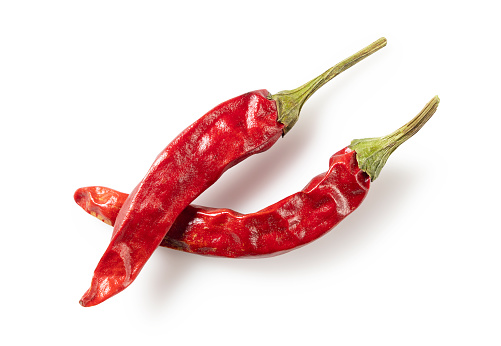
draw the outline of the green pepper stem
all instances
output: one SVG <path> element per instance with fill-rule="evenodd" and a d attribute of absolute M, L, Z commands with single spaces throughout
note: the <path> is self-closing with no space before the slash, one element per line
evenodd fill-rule
<path fill-rule="evenodd" d="M 381 170 L 385 164 L 388 158 L 399 146 L 410 138 L 419 131 L 435 112 L 440 100 L 436 95 L 421 111 L 417 116 L 394 132 L 386 136 L 375 138 L 358 139 L 351 142 L 350 148 L 356 152 L 359 168 L 368 174 L 373 182 L 378 177 Z"/>
<path fill-rule="evenodd" d="M 291 90 L 285 90 L 271 96 L 271 99 L 275 100 L 277 104 L 278 117 L 277 120 L 285 125 L 283 132 L 284 136 L 290 130 L 297 121 L 302 107 L 306 100 L 321 87 L 336 76 L 357 63 L 385 46 L 388 41 L 383 37 L 329 69 L 322 74 L 298 88 Z"/>

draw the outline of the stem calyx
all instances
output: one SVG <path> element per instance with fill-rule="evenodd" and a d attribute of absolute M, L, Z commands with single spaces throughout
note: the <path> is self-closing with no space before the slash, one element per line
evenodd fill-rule
<path fill-rule="evenodd" d="M 278 116 L 277 120 L 285 125 L 283 131 L 283 136 L 290 130 L 297 121 L 302 107 L 306 100 L 321 87 L 336 76 L 357 63 L 385 46 L 388 41 L 383 37 L 329 69 L 322 74 L 298 88 L 291 90 L 285 90 L 271 96 L 270 98 L 276 101 Z"/>
<path fill-rule="evenodd" d="M 381 137 L 374 138 L 356 139 L 351 142 L 350 148 L 356 152 L 359 168 L 368 174 L 373 182 L 378 177 L 381 170 L 386 163 L 389 156 L 403 143 L 417 133 L 432 116 L 435 112 L 440 101 L 437 95 L 421 110 L 421 112 L 405 125 L 389 135 Z"/>

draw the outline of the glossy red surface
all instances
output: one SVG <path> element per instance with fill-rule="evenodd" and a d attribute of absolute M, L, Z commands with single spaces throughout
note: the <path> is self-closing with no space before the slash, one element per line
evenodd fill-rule
<path fill-rule="evenodd" d="M 227 209 L 217 209 L 190 205 L 180 214 L 163 240 L 161 245 L 166 247 L 203 255 L 230 257 L 273 256 L 296 248 L 319 238 L 335 226 L 360 205 L 368 192 L 370 185 L 370 177 L 358 168 L 355 152 L 346 147 L 331 157 L 328 171 L 312 179 L 304 189 L 256 213 L 243 214 Z M 88 187 L 77 190 L 79 198 L 77 202 L 87 212 L 97 214 L 98 218 L 114 222 L 120 208 L 127 195 L 114 190 L 102 187 Z M 99 206 L 94 201 L 100 201 Z M 111 202 L 104 203 L 105 199 Z"/>
<path fill-rule="evenodd" d="M 283 125 L 277 122 L 276 102 L 266 98 L 269 94 L 265 89 L 242 95 L 220 104 L 186 129 L 161 152 L 143 179 L 127 198 L 117 217 L 111 242 L 97 266 L 89 290 L 85 293 L 80 302 L 84 307 L 98 304 L 123 290 L 133 282 L 146 262 L 163 239 L 177 217 L 197 196 L 215 182 L 227 169 L 251 155 L 267 150 L 282 136 Z"/>

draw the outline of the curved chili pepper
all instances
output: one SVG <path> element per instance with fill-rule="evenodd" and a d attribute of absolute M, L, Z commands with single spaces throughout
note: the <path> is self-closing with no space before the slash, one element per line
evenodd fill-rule
<path fill-rule="evenodd" d="M 439 99 L 435 96 L 415 118 L 389 136 L 352 141 L 351 145 L 339 151 L 330 158 L 328 171 L 315 177 L 300 191 L 256 213 L 243 214 L 227 209 L 217 209 L 191 205 L 184 209 L 162 241 L 162 246 L 196 254 L 229 257 L 266 256 L 281 254 L 308 243 L 320 237 L 336 225 L 359 206 L 369 191 L 370 181 L 376 179 L 389 156 L 396 148 L 413 135 L 430 119 L 438 106 Z M 87 187 L 76 190 L 75 200 L 84 210 L 109 224 L 114 223 L 120 208 L 128 195 L 105 187 Z"/>
<path fill-rule="evenodd" d="M 315 91 L 335 76 L 386 45 L 386 40 L 382 38 L 304 85 L 291 91 L 285 91 L 272 95 L 266 89 L 251 92 L 222 103 L 187 128 L 160 153 L 146 175 L 127 198 L 117 216 L 111 241 L 95 270 L 91 285 L 80 301 L 81 306 L 92 306 L 98 304 L 123 290 L 133 282 L 146 262 L 164 237 L 179 214 L 201 193 L 215 182 L 226 170 L 249 156 L 269 149 L 281 135 L 287 133 L 297 120 L 303 104 Z"/>

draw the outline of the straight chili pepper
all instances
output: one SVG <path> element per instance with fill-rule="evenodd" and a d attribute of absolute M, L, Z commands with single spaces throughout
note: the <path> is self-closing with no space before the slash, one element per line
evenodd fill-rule
<path fill-rule="evenodd" d="M 267 90 L 259 90 L 236 97 L 217 106 L 178 135 L 158 156 L 146 175 L 126 199 L 117 216 L 111 241 L 95 270 L 91 285 L 79 302 L 83 306 L 92 306 L 98 304 L 123 290 L 133 282 L 142 268 L 171 227 L 178 215 L 201 193 L 216 181 L 224 171 L 251 155 L 267 150 L 283 135 L 288 132 L 297 120 L 303 104 L 315 91 L 335 76 L 386 45 L 386 40 L 382 38 L 370 45 L 299 88 L 289 91 L 285 91 L 272 95 Z"/>
<path fill-rule="evenodd" d="M 229 257 L 266 256 L 281 254 L 308 243 L 320 237 L 335 226 L 360 205 L 369 191 L 370 181 L 376 179 L 389 156 L 396 148 L 416 133 L 431 118 L 438 106 L 439 100 L 436 96 L 423 109 L 419 114 L 408 123 L 388 136 L 353 141 L 350 146 L 339 151 L 330 158 L 328 171 L 315 177 L 300 191 L 256 213 L 243 214 L 227 209 L 217 209 L 191 205 L 184 209 L 178 217 L 161 243 L 162 246 L 196 254 Z M 113 224 L 122 205 L 128 195 L 105 187 L 87 187 L 76 190 L 75 200 L 84 210 L 109 224 Z"/>

